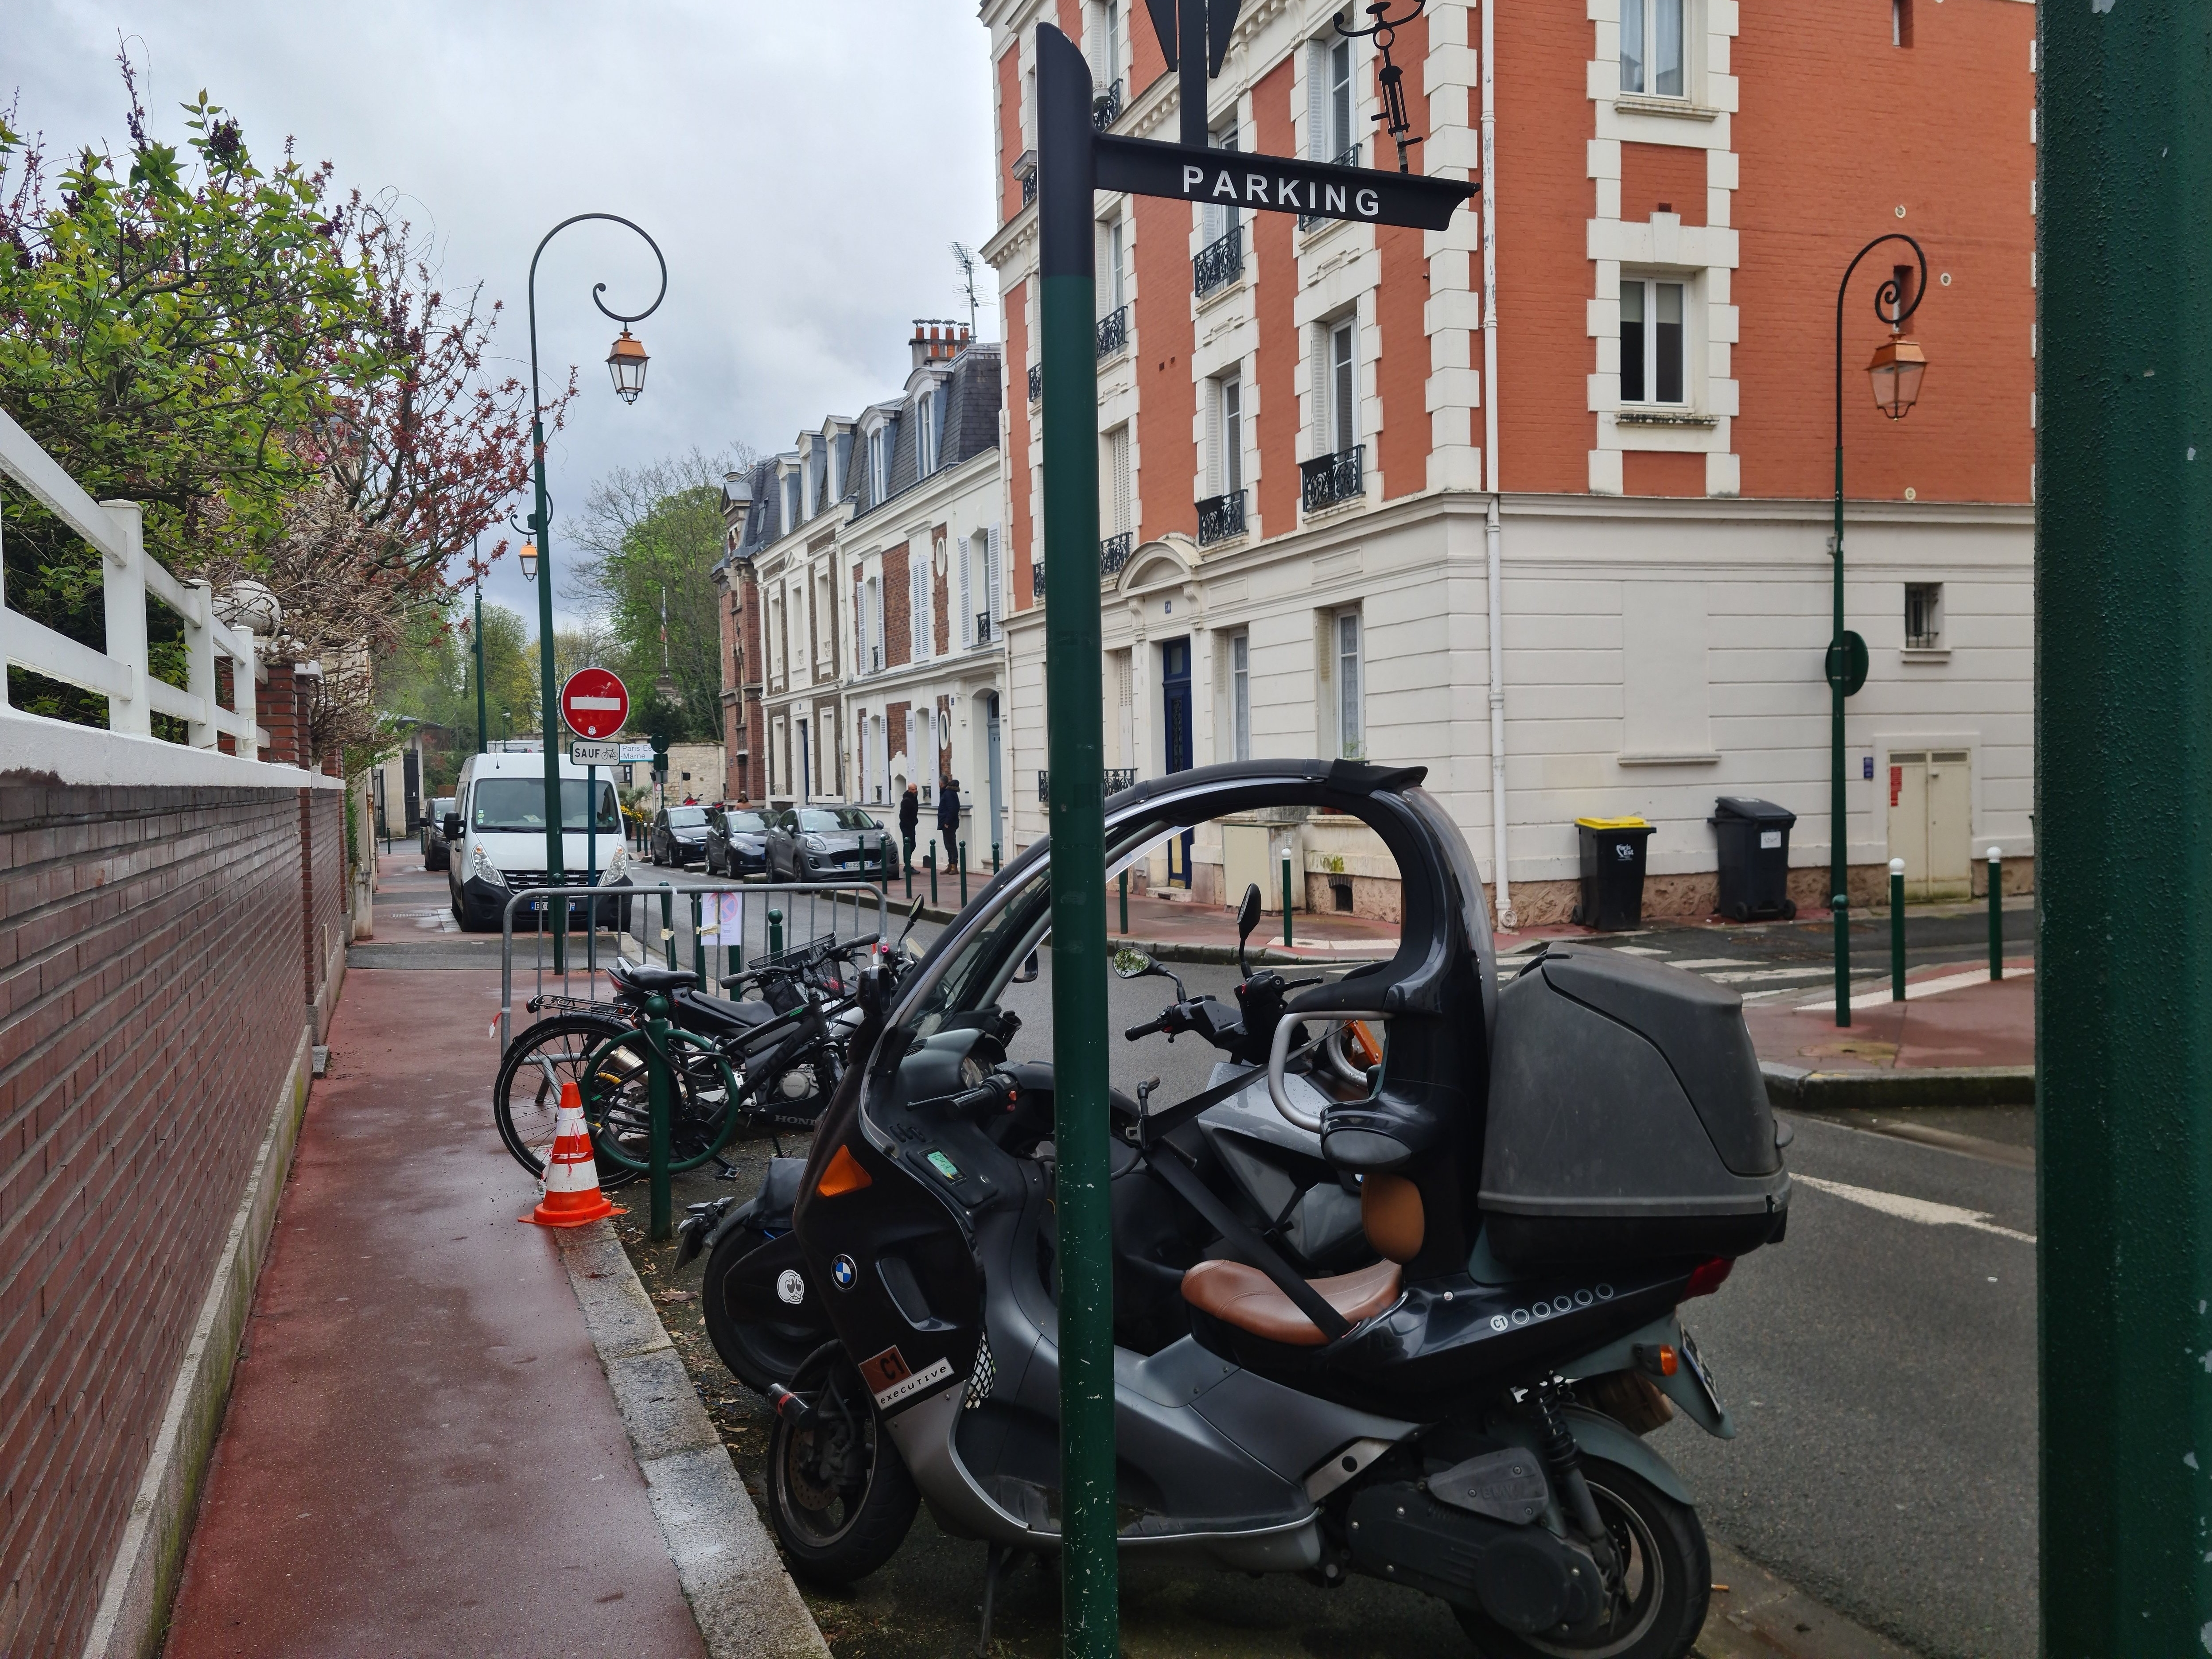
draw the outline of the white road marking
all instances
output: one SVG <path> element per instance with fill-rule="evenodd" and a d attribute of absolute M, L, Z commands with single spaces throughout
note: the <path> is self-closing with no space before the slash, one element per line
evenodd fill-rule
<path fill-rule="evenodd" d="M 1800 1174 L 1792 1176 L 1795 1182 L 1888 1215 L 1928 1225 L 1957 1225 L 2033 1245 L 2036 1236 L 2005 1227 L 1994 1222 L 1988 1214 L 1961 1207 L 1833 1182 Z"/>
<path fill-rule="evenodd" d="M 1651 947 L 1640 947 L 1627 945 L 1617 945 L 1607 947 L 1623 954 L 1661 957 L 1669 956 L 1668 952 Z"/>
<path fill-rule="evenodd" d="M 1691 970 L 1702 970 L 1717 969 L 1756 967 L 1758 963 L 1755 959 L 1713 958 L 1673 962 L 1671 965 Z"/>
<path fill-rule="evenodd" d="M 1729 984 L 1833 975 L 1833 966 L 1776 969 L 1744 972 L 1717 973 L 1707 975 L 1717 982 Z"/>
<path fill-rule="evenodd" d="M 1972 971 L 1914 981 L 1908 979 L 1905 988 L 1907 1001 L 1991 982 L 1985 967 Z M 1892 990 L 1887 983 L 1878 991 L 1855 994 L 1850 1005 L 1855 1008 L 1875 1006 L 1894 1000 Z M 2031 976 L 2034 971 L 2033 965 L 2017 966 L 2008 963 L 2004 970 L 2008 978 Z M 1832 1000 L 1800 1006 L 1802 1012 L 1833 1011 L 1835 1000 Z"/>

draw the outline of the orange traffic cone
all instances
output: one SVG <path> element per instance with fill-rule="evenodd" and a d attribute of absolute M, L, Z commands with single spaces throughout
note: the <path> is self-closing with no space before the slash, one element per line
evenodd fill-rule
<path fill-rule="evenodd" d="M 518 1219 L 548 1227 L 576 1227 L 627 1211 L 611 1203 L 599 1187 L 593 1150 L 583 1115 L 579 1091 L 574 1080 L 564 1080 L 561 1086 L 554 1143 L 544 1171 L 544 1195 L 532 1214 Z"/>

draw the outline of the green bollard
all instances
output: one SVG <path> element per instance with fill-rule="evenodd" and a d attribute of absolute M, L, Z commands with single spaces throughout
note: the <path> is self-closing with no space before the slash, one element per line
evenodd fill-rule
<path fill-rule="evenodd" d="M 937 872 L 934 857 L 935 847 L 933 843 L 925 851 L 928 876 L 930 904 L 934 908 L 939 903 Z"/>
<path fill-rule="evenodd" d="M 707 949 L 704 944 L 704 909 L 701 895 L 695 893 L 690 899 L 692 951 L 700 988 L 703 990 L 708 986 Z"/>
<path fill-rule="evenodd" d="M 994 841 L 992 844 L 992 867 L 994 876 L 1001 867 L 1001 849 L 1000 842 Z"/>
<path fill-rule="evenodd" d="M 1891 963 L 1893 1001 L 1906 1000 L 1905 923 L 1904 889 L 1905 866 L 1904 859 L 1899 858 L 1892 860 L 1889 866 L 1891 917 Z"/>
<path fill-rule="evenodd" d="M 1126 938 L 1129 933 L 1128 899 L 1129 879 L 1126 866 L 1118 876 L 1119 893 L 1119 920 L 1121 934 Z"/>
<path fill-rule="evenodd" d="M 672 1103 L 668 1067 L 665 1060 L 670 1027 L 666 999 L 657 996 L 647 1000 L 648 1030 L 654 1052 L 649 1057 L 649 1237 L 657 1243 L 672 1237 L 672 1208 L 670 1170 Z"/>
<path fill-rule="evenodd" d="M 902 848 L 901 863 L 903 873 L 905 897 L 909 900 L 913 897 L 914 887 L 914 870 L 910 857 Z"/>
<path fill-rule="evenodd" d="M 1287 847 L 1281 860 L 1281 884 L 1283 921 L 1283 942 L 1286 950 L 1293 945 L 1292 860 Z"/>
<path fill-rule="evenodd" d="M 1996 981 L 2003 977 L 2003 957 L 2002 893 L 2002 855 L 1998 847 L 1991 846 L 1988 850 L 1988 892 L 1990 979 Z"/>
<path fill-rule="evenodd" d="M 773 960 L 781 956 L 783 947 L 783 913 L 779 908 L 770 908 L 767 914 L 767 954 L 769 959 Z"/>
<path fill-rule="evenodd" d="M 878 837 L 878 866 L 879 890 L 887 899 L 889 882 L 890 878 L 890 843 L 887 832 Z"/>
<path fill-rule="evenodd" d="M 665 888 L 660 894 L 661 919 L 666 964 L 671 969 L 677 966 L 673 925 L 673 895 Z"/>
<path fill-rule="evenodd" d="M 1850 973 L 1848 899 L 1847 893 L 1838 892 L 1832 896 L 1834 926 L 1834 939 L 1836 1000 L 1835 1025 L 1845 1029 L 1851 1024 L 1851 981 Z"/>
<path fill-rule="evenodd" d="M 956 855 L 957 868 L 961 907 L 964 909 L 968 902 L 967 872 L 965 866 L 966 843 L 962 840 L 957 843 Z"/>

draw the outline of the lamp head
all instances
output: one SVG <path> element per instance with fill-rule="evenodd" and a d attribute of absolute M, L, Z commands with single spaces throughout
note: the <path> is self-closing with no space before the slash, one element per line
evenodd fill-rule
<path fill-rule="evenodd" d="M 641 343 L 625 327 L 611 347 L 606 361 L 617 395 L 626 404 L 634 404 L 642 390 L 649 358 Z"/>
<path fill-rule="evenodd" d="M 1928 364 L 1926 355 L 1917 341 L 1895 332 L 1877 347 L 1868 368 L 1875 404 L 1891 420 L 1901 419 L 1915 404 Z"/>
<path fill-rule="evenodd" d="M 520 550 L 520 561 L 523 574 L 527 580 L 533 580 L 538 571 L 538 554 L 535 543 L 526 541 Z"/>

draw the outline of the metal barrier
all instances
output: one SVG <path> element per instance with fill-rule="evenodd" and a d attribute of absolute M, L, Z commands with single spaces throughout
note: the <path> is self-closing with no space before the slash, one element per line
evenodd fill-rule
<path fill-rule="evenodd" d="M 723 975 L 743 972 L 748 963 L 748 936 L 757 931 L 762 947 L 750 955 L 755 965 L 823 942 L 890 930 L 888 895 L 876 884 L 712 882 L 681 888 L 664 879 L 648 885 L 528 888 L 512 894 L 503 912 L 499 1041 L 502 1056 L 514 1036 L 512 1021 L 515 916 L 526 902 L 547 921 L 535 930 L 533 1000 L 580 1010 L 611 1006 L 599 993 L 599 955 L 605 935 L 621 959 L 641 963 L 659 956 L 671 967 L 690 965 L 705 990 Z M 549 995 L 546 951 L 553 932 L 544 902 L 557 896 L 588 912 L 592 925 L 584 929 L 583 996 L 574 995 L 577 952 L 573 943 L 553 977 L 561 989 Z M 740 896 L 735 920 L 726 927 L 721 895 Z M 712 971 L 711 948 L 726 951 L 721 975 Z M 679 964 L 679 939 L 688 938 L 689 964 Z M 702 900 L 711 896 L 717 900 L 710 923 Z M 612 930 L 599 925 L 611 911 L 618 921 Z M 678 929 L 679 913 L 688 908 L 688 927 Z M 849 927 L 839 919 L 849 913 Z"/>

